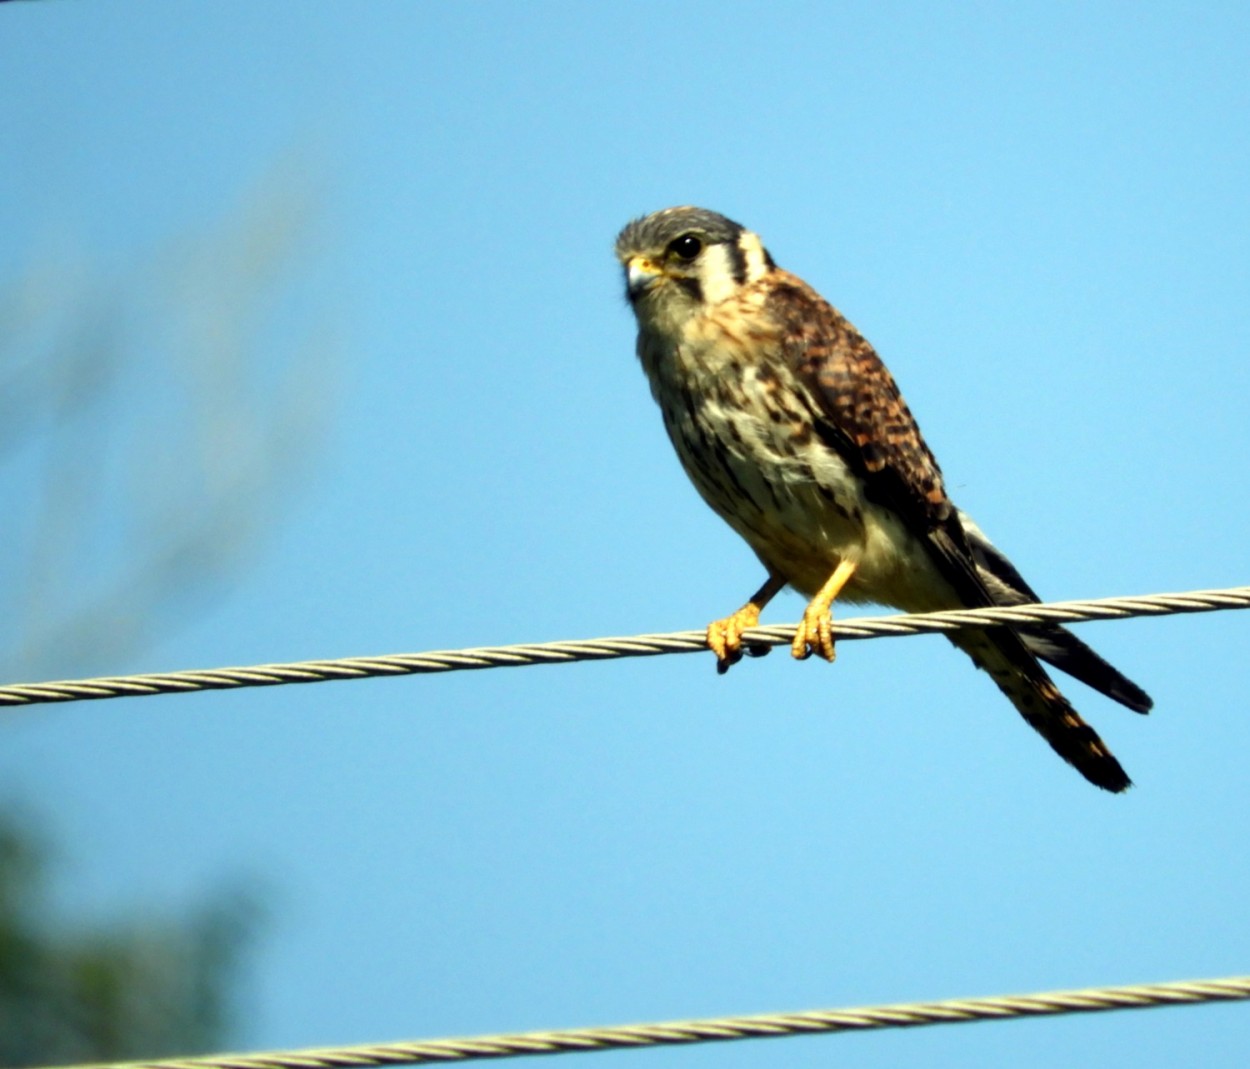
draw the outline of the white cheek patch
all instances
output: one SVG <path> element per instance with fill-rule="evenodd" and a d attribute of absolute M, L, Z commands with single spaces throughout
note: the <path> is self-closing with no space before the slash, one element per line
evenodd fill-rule
<path fill-rule="evenodd" d="M 746 231 L 739 236 L 738 246 L 743 255 L 746 266 L 746 282 L 754 282 L 766 274 L 768 269 L 765 250 L 759 237 L 754 232 Z"/>
<path fill-rule="evenodd" d="M 699 274 L 699 281 L 705 304 L 712 305 L 718 304 L 732 296 L 738 287 L 733 276 L 733 263 L 727 247 L 721 244 L 707 246 L 700 261 Z"/>

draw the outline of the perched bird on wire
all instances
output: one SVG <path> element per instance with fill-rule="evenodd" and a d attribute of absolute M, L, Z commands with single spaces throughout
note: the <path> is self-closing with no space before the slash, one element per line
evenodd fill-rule
<path fill-rule="evenodd" d="M 835 658 L 830 615 L 834 599 L 885 604 L 911 612 L 1023 604 L 1040 600 L 1009 561 L 947 497 L 941 472 L 886 367 L 871 346 L 841 314 L 801 279 L 777 266 L 757 235 L 720 214 L 694 207 L 673 207 L 633 221 L 621 231 L 615 246 L 639 328 L 637 351 L 679 460 L 705 501 L 747 542 L 767 570 L 767 580 L 742 608 L 708 626 L 707 639 L 722 672 L 743 656 L 743 631 L 758 624 L 761 609 L 788 584 L 810 599 L 792 642 L 793 656 Z M 1153 705 L 1147 694 L 1060 625 L 1030 625 L 954 631 L 948 638 L 987 672 L 1028 723 L 1091 783 L 1117 793 L 1132 783 L 1115 757 L 1057 689 L 1039 658 L 1139 713 Z"/>

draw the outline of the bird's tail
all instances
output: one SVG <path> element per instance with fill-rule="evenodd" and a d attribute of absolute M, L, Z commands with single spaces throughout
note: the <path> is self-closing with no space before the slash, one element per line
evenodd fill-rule
<path fill-rule="evenodd" d="M 1056 752 L 1093 784 L 1111 792 L 1122 792 L 1131 785 L 1131 780 L 1098 735 L 1081 717 L 1062 694 L 1020 636 L 1005 627 L 981 630 L 961 630 L 948 636 L 953 643 L 969 655 L 977 666 L 987 672 L 1028 723 L 1045 739 Z"/>
<path fill-rule="evenodd" d="M 1146 714 L 1154 703 L 1146 692 L 1104 659 L 1070 631 L 1057 624 L 1018 625 L 1016 630 L 1029 652 L 1134 711 Z M 972 553 L 978 576 L 996 605 L 1009 606 L 1037 603 L 1040 599 L 1008 559 L 966 514 L 960 513 L 960 519 Z"/>
<path fill-rule="evenodd" d="M 1017 629 L 1021 639 L 1031 653 L 1137 713 L 1148 713 L 1154 702 L 1145 692 L 1071 632 L 1059 625 L 1040 625 L 1036 626 L 1022 626 Z"/>

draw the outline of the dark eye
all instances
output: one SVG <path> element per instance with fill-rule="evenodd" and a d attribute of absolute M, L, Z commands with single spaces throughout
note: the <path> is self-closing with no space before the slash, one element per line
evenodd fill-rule
<path fill-rule="evenodd" d="M 668 250 L 682 260 L 691 261 L 699 254 L 703 247 L 703 242 L 696 236 L 692 234 L 685 234 L 673 240 L 668 246 Z"/>

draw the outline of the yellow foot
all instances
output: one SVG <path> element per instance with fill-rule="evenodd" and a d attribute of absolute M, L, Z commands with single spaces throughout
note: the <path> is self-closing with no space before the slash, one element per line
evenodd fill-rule
<path fill-rule="evenodd" d="M 806 608 L 804 615 L 797 628 L 791 647 L 792 655 L 797 659 L 807 659 L 815 652 L 828 661 L 833 662 L 836 654 L 832 633 L 832 622 L 828 607 L 814 602 Z"/>
<path fill-rule="evenodd" d="M 830 577 L 809 603 L 797 628 L 792 644 L 792 654 L 797 659 L 805 659 L 816 652 L 829 662 L 835 661 L 835 651 L 832 633 L 831 608 L 837 596 L 853 575 L 857 566 L 855 562 L 843 560 L 838 563 Z"/>
<path fill-rule="evenodd" d="M 785 586 L 786 580 L 778 574 L 770 572 L 767 580 L 745 605 L 729 617 L 713 622 L 707 628 L 706 644 L 717 654 L 717 672 L 723 674 L 742 658 L 744 652 L 754 656 L 762 656 L 770 652 L 771 647 L 766 644 L 753 644 L 743 650 L 742 635 L 745 630 L 757 626 L 762 608 Z"/>
<path fill-rule="evenodd" d="M 742 632 L 759 624 L 760 607 L 753 603 L 749 603 L 730 616 L 713 622 L 708 626 L 706 639 L 708 647 L 717 655 L 717 672 L 723 674 L 747 652 L 754 656 L 766 654 L 769 650 L 769 646 L 753 646 L 744 651 L 742 641 Z"/>

